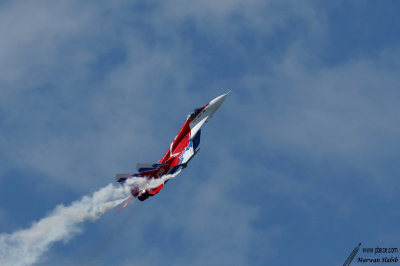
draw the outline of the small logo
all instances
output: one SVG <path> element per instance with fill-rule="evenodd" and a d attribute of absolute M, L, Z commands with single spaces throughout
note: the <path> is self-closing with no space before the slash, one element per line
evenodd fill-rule
<path fill-rule="evenodd" d="M 358 246 L 356 246 L 348 257 L 343 265 L 344 266 L 349 266 L 358 252 L 361 245 L 361 243 L 359 243 Z"/>

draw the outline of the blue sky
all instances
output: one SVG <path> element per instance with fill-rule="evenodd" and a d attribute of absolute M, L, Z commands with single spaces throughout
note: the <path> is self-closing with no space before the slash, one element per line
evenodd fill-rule
<path fill-rule="evenodd" d="M 201 151 L 185 170 L 156 196 L 142 203 L 136 202 L 118 214 L 111 210 L 95 222 L 86 222 L 81 226 L 82 232 L 69 240 L 55 243 L 37 265 L 290 265 L 341 265 L 356 245 L 400 247 L 399 210 L 400 91 L 400 22 L 398 1 L 237 1 L 88 1 L 43 1 L 3 1 L 0 5 L 0 152 L 0 233 L 9 233 L 29 226 L 60 204 L 66 205 L 113 182 L 115 173 L 134 171 L 135 163 L 158 161 L 191 110 L 230 90 L 231 94 L 202 132 Z"/>

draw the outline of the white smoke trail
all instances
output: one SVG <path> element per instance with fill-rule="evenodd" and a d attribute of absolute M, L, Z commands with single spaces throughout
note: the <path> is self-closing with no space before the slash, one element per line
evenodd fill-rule
<path fill-rule="evenodd" d="M 16 231 L 10 234 L 5 233 L 0 235 L 0 265 L 30 265 L 38 261 L 41 255 L 45 253 L 51 246 L 54 243 L 61 240 L 67 240 L 76 234 L 80 232 L 79 224 L 87 220 L 94 221 L 107 211 L 126 201 L 129 197 L 131 186 L 137 186 L 140 190 L 154 188 L 177 175 L 180 171 L 172 175 L 166 175 L 158 179 L 152 179 L 148 180 L 144 178 L 133 179 L 128 179 L 124 186 L 118 187 L 111 184 L 95 192 L 90 196 L 84 196 L 81 200 L 73 202 L 70 206 L 59 205 L 47 216 L 36 222 L 34 222 L 30 228 Z"/>

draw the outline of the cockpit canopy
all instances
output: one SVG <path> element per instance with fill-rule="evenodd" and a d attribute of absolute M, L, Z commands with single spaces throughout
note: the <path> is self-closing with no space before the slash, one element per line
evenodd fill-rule
<path fill-rule="evenodd" d="M 194 109 L 193 112 L 192 112 L 188 115 L 187 120 L 190 120 L 194 118 L 203 108 L 204 107 L 201 107 Z"/>

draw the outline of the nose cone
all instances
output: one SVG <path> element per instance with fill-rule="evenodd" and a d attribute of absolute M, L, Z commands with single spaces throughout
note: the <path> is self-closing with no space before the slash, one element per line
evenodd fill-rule
<path fill-rule="evenodd" d="M 200 129 L 213 115 L 216 110 L 221 106 L 224 101 L 226 97 L 230 92 L 226 93 L 217 97 L 207 104 L 204 110 L 198 114 L 199 115 L 195 118 L 193 120 L 190 124 L 191 132 L 191 136 L 196 136 L 197 133 Z"/>
<path fill-rule="evenodd" d="M 212 113 L 213 114 L 222 104 L 227 96 L 230 92 L 230 90 L 228 93 L 221 95 L 212 100 L 209 104 L 208 109 L 209 107 Z"/>

